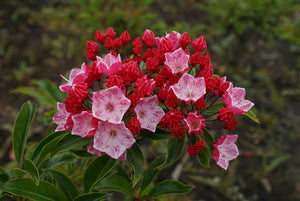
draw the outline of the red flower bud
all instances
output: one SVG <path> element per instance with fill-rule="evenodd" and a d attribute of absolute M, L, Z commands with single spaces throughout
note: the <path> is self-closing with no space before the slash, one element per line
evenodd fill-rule
<path fill-rule="evenodd" d="M 131 39 L 130 35 L 129 35 L 128 31 L 124 31 L 120 36 L 120 38 L 122 42 L 123 45 L 127 45 L 127 44 Z"/>

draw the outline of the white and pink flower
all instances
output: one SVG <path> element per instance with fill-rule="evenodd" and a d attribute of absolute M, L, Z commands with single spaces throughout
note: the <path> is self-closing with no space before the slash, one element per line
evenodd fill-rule
<path fill-rule="evenodd" d="M 195 102 L 206 94 L 206 88 L 205 81 L 203 77 L 199 77 L 195 78 L 191 75 L 186 73 L 184 73 L 178 82 L 170 87 L 173 90 L 176 97 L 188 103 L 191 101 Z"/>
<path fill-rule="evenodd" d="M 214 155 L 213 159 L 216 161 L 217 165 L 226 170 L 227 170 L 229 163 L 229 161 L 235 159 L 239 154 L 238 149 L 235 143 L 237 141 L 237 137 L 239 136 L 233 134 L 229 134 L 225 136 L 221 136 L 221 138 L 217 140 L 217 143 L 215 144 L 214 145 L 215 150 L 213 154 L 215 154 Z"/>
<path fill-rule="evenodd" d="M 240 115 L 247 112 L 247 111 L 251 109 L 251 108 L 254 104 L 250 101 L 249 100 L 245 100 L 245 89 L 243 88 L 237 87 L 233 87 L 232 83 L 230 83 L 229 87 L 225 93 L 223 95 L 225 105 L 232 110 L 234 114 L 236 114 Z"/>
<path fill-rule="evenodd" d="M 161 107 L 157 106 L 159 101 L 156 95 L 154 96 L 145 98 L 141 98 L 137 105 L 135 106 L 134 110 L 137 115 L 137 118 L 141 124 L 141 127 L 150 131 L 155 132 L 157 124 L 158 124 L 164 115 L 165 114 Z"/>
<path fill-rule="evenodd" d="M 98 69 L 99 67 L 99 72 L 107 75 L 111 75 L 116 73 L 120 71 L 122 67 L 122 61 L 120 55 L 116 56 L 115 56 L 110 53 L 104 57 L 102 58 L 97 56 L 96 59 Z"/>
<path fill-rule="evenodd" d="M 117 159 L 121 157 L 121 155 L 135 143 L 135 140 L 132 134 L 128 128 L 126 128 L 124 122 L 122 122 L 119 124 L 113 124 L 108 122 L 100 121 L 99 121 L 97 130 L 96 131 L 94 137 L 94 143 L 93 148 L 98 151 L 101 151 L 96 153 L 100 154 L 102 152 L 106 153 L 108 155 L 113 158 Z"/>
<path fill-rule="evenodd" d="M 207 126 L 204 124 L 205 120 L 201 115 L 197 115 L 197 112 L 192 112 L 194 113 L 189 113 L 187 118 L 184 119 L 184 120 L 186 123 L 189 129 L 188 133 L 191 134 L 193 132 L 199 132 L 203 133 L 203 128 Z"/>
<path fill-rule="evenodd" d="M 91 111 L 82 111 L 81 113 L 73 115 L 72 118 L 74 124 L 73 125 L 72 131 L 71 134 L 80 136 L 83 138 L 95 136 L 94 135 L 97 128 L 98 120 L 95 118 L 93 116 Z"/>
<path fill-rule="evenodd" d="M 115 124 L 120 124 L 125 113 L 128 109 L 130 107 L 130 103 L 131 101 L 127 98 L 125 97 L 121 89 L 116 86 L 113 86 L 113 87 L 93 93 L 92 102 L 92 113 L 94 117 L 99 119 L 100 120 Z"/>
<path fill-rule="evenodd" d="M 189 69 L 189 65 L 188 67 L 189 61 L 189 55 L 186 54 L 182 48 L 178 48 L 177 50 L 173 52 L 165 53 L 165 56 L 166 60 L 164 64 L 168 69 L 173 74 L 181 73 L 182 74 L 187 70 Z"/>
<path fill-rule="evenodd" d="M 57 126 L 58 127 L 54 130 L 57 132 L 58 131 L 64 131 L 70 129 L 72 129 L 73 125 L 72 117 L 71 113 L 67 112 L 66 107 L 65 109 L 65 104 L 63 103 L 58 102 L 57 105 L 57 111 L 55 115 L 53 117 L 53 124 L 54 122 Z"/>

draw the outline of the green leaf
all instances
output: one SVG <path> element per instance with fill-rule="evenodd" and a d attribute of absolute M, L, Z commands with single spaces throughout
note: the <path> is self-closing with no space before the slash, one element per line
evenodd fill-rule
<path fill-rule="evenodd" d="M 55 154 L 60 152 L 67 151 L 75 149 L 79 149 L 84 146 L 90 144 L 93 139 L 94 138 L 81 138 L 80 136 L 74 135 L 69 134 L 69 135 L 64 136 L 56 145 L 52 151 L 52 154 Z"/>
<path fill-rule="evenodd" d="M 165 180 L 155 185 L 152 189 L 149 194 L 150 196 L 154 197 L 167 194 L 185 194 L 191 191 L 194 187 L 195 186 L 192 186 L 186 185 L 174 180 Z"/>
<path fill-rule="evenodd" d="M 36 105 L 29 101 L 23 105 L 17 117 L 15 122 L 14 127 L 12 139 L 13 146 L 15 158 L 19 165 L 21 167 L 23 163 L 24 154 L 24 150 L 28 135 L 34 116 L 35 115 Z"/>
<path fill-rule="evenodd" d="M 201 114 L 206 115 L 210 115 L 215 113 L 219 111 L 217 110 L 219 110 L 224 107 L 224 103 L 222 102 L 217 102 L 219 103 L 215 103 L 211 106 L 204 109 L 205 111 Z"/>
<path fill-rule="evenodd" d="M 56 108 L 57 102 L 56 100 L 47 93 L 41 89 L 33 87 L 20 87 L 12 91 L 15 93 L 19 93 L 28 95 L 36 99 L 42 104 L 43 104 L 50 106 L 52 108 Z"/>
<path fill-rule="evenodd" d="M 34 181 L 38 186 L 39 182 L 39 173 L 37 168 L 34 163 L 30 160 L 29 159 L 25 159 L 24 164 L 24 169 L 33 179 Z"/>
<path fill-rule="evenodd" d="M 59 88 L 50 81 L 48 80 L 35 80 L 31 83 L 38 85 L 43 91 L 47 92 L 50 96 L 56 100 L 56 102 L 63 102 L 64 100 L 64 93 L 59 90 Z"/>
<path fill-rule="evenodd" d="M 58 188 L 52 184 L 49 183 L 44 181 L 40 181 L 39 185 L 36 185 L 32 179 L 26 178 L 18 178 L 10 180 L 9 181 L 3 184 L 0 188 L 5 191 L 14 195 L 16 195 L 28 198 L 37 201 L 66 201 L 68 200 L 64 193 Z"/>
<path fill-rule="evenodd" d="M 95 187 L 95 189 L 99 190 L 116 191 L 124 193 L 128 195 L 131 195 L 133 190 L 127 179 L 121 176 L 117 175 L 109 175 L 111 176 L 104 177 Z"/>
<path fill-rule="evenodd" d="M 59 154 L 49 158 L 45 159 L 39 166 L 39 168 L 40 170 L 45 169 L 55 169 L 55 168 L 60 166 L 61 165 L 69 163 L 72 163 L 76 161 L 75 158 L 74 154 L 70 153 L 66 153 L 62 154 Z"/>
<path fill-rule="evenodd" d="M 62 135 L 58 136 L 51 141 L 49 142 L 44 146 L 42 148 L 40 152 L 36 161 L 36 166 L 39 167 L 40 163 L 44 160 L 47 155 L 50 155 L 51 151 L 53 151 L 56 146 L 57 143 L 66 135 L 68 134 L 60 134 Z"/>
<path fill-rule="evenodd" d="M 65 132 L 56 132 L 52 133 L 46 137 L 42 139 L 34 151 L 31 158 L 33 162 L 36 162 L 38 158 L 39 158 L 43 148 L 48 144 L 53 141 L 57 141 L 56 137 L 57 138 L 61 138 L 64 134 L 69 133 L 69 131 Z"/>
<path fill-rule="evenodd" d="M 213 157 L 213 150 L 214 152 L 213 144 L 215 143 L 215 139 L 213 135 L 205 128 L 202 130 L 204 131 L 203 135 L 208 142 L 209 142 L 211 143 L 206 143 L 206 146 L 210 157 Z"/>
<path fill-rule="evenodd" d="M 76 197 L 74 201 L 100 201 L 105 199 L 111 196 L 113 194 L 105 193 L 101 193 L 95 192 L 97 193 L 90 193 L 81 195 L 77 197 Z"/>
<path fill-rule="evenodd" d="M 157 158 L 149 165 L 149 166 L 144 173 L 144 175 L 143 179 L 141 183 L 141 192 L 144 191 L 149 184 L 153 181 L 156 176 L 160 171 L 161 169 L 157 168 L 161 165 L 162 165 L 166 158 L 165 156 L 161 156 Z"/>
<path fill-rule="evenodd" d="M 92 161 L 90 165 L 88 166 L 86 171 L 84 175 L 84 186 L 85 192 L 89 192 L 93 189 L 94 185 L 100 181 L 108 172 L 112 169 L 116 162 L 116 160 L 111 158 L 107 155 L 102 155 L 104 156 L 99 157 Z"/>
<path fill-rule="evenodd" d="M 24 170 L 19 168 L 15 168 L 14 167 L 13 172 L 15 176 L 15 177 L 20 178 L 24 176 L 24 174 L 29 174 Z"/>
<path fill-rule="evenodd" d="M 8 179 L 9 181 L 9 176 L 1 166 L 0 167 L 0 183 L 3 183 L 7 181 Z"/>
<path fill-rule="evenodd" d="M 248 110 L 247 112 L 243 114 L 245 116 L 257 123 L 260 124 L 260 121 L 256 115 L 252 110 Z"/>
<path fill-rule="evenodd" d="M 210 164 L 209 163 L 210 159 L 208 150 L 207 149 L 206 147 L 203 151 L 199 152 L 197 156 L 201 165 L 206 168 L 210 168 Z"/>
<path fill-rule="evenodd" d="M 141 130 L 139 136 L 140 136 L 154 140 L 158 140 L 169 139 L 174 138 L 172 137 L 170 132 L 162 129 L 157 128 L 155 132 L 152 132 L 148 130 L 144 129 Z"/>
<path fill-rule="evenodd" d="M 128 161 L 131 163 L 134 170 L 134 173 L 133 186 L 135 186 L 142 176 L 144 171 L 144 166 L 145 160 L 142 152 L 138 144 L 137 143 L 133 143 L 135 144 L 128 150 L 127 151 L 128 157 Z"/>
<path fill-rule="evenodd" d="M 157 168 L 165 168 L 170 166 L 176 162 L 180 156 L 181 156 L 184 145 L 185 139 L 184 135 L 181 139 L 179 138 L 175 138 L 168 141 L 168 149 L 167 158 L 164 163 L 160 166 Z"/>
<path fill-rule="evenodd" d="M 47 170 L 47 172 L 50 172 L 53 176 L 56 181 L 57 181 L 58 185 L 58 186 L 66 195 L 68 199 L 72 201 L 73 199 L 79 195 L 79 192 L 74 184 L 70 179 L 69 177 L 62 173 L 58 171 L 52 170 Z"/>

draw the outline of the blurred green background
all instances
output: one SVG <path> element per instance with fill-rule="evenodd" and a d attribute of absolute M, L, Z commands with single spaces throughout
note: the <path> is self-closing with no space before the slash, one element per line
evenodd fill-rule
<path fill-rule="evenodd" d="M 189 32 L 192 39 L 204 34 L 208 44 L 208 50 L 211 54 L 214 73 L 227 76 L 228 80 L 234 81 L 235 85 L 246 88 L 247 92 L 246 98 L 255 103 L 255 111 L 262 123 L 258 125 L 242 118 L 234 133 L 239 133 L 238 145 L 240 149 L 240 157 L 231 164 L 229 170 L 225 172 L 212 163 L 212 169 L 202 169 L 196 161 L 182 159 L 181 163 L 161 173 L 161 178 L 177 177 L 183 182 L 197 186 L 189 196 L 175 196 L 170 199 L 185 201 L 208 200 L 221 201 L 232 200 L 265 201 L 300 200 L 300 30 L 300 0 L 294 0 L 179 0 L 56 0 L 49 1 L 37 0 L 0 0 L 0 90 L 1 94 L 0 105 L 0 165 L 5 168 L 9 168 L 11 147 L 11 133 L 15 117 L 22 104 L 30 97 L 11 92 L 20 86 L 29 86 L 33 80 L 44 79 L 50 80 L 58 85 L 62 82 L 59 74 L 66 74 L 71 68 L 78 67 L 85 61 L 85 41 L 94 39 L 94 32 L 98 29 L 104 31 L 111 25 L 119 36 L 124 30 L 128 30 L 132 37 L 141 36 L 145 29 L 152 29 L 157 36 L 162 36 L 167 31 Z M 46 135 L 45 127 L 51 123 L 44 115 L 48 107 L 39 103 L 38 115 L 30 136 L 31 141 L 35 141 Z M 149 158 L 161 151 L 161 143 L 154 147 L 145 147 Z M 179 174 L 173 174 L 180 168 Z"/>

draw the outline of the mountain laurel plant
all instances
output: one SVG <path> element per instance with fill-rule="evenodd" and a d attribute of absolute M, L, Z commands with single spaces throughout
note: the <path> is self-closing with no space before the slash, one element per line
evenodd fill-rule
<path fill-rule="evenodd" d="M 52 200 L 59 201 L 76 200 L 92 201 L 108 199 L 114 191 L 124 193 L 127 201 L 137 201 L 162 199 L 168 194 L 184 194 L 189 192 L 195 187 L 170 179 L 154 182 L 159 172 L 177 162 L 184 151 L 191 157 L 197 157 L 202 167 L 209 168 L 212 158 L 220 168 L 226 170 L 231 160 L 235 159 L 239 154 L 236 144 L 238 134 L 232 133 L 238 122 L 235 116 L 244 115 L 257 122 L 257 117 L 250 109 L 254 104 L 245 98 L 245 89 L 236 86 L 230 81 L 213 73 L 209 52 L 203 52 L 207 47 L 205 39 L 202 35 L 192 41 L 188 33 L 172 32 L 157 38 L 151 30 L 145 30 L 142 36 L 132 39 L 126 30 L 119 37 L 110 26 L 104 33 L 98 29 L 95 34 L 95 41 L 86 41 L 86 55 L 89 62 L 82 64 L 80 68 L 73 68 L 68 78 L 60 76 L 67 81 L 59 87 L 60 93 L 50 81 L 34 81 L 38 88 L 20 88 L 16 91 L 36 97 L 43 103 L 57 108 L 52 118 L 57 127 L 54 132 L 49 134 L 38 143 L 26 143 L 30 127 L 35 115 L 36 105 L 30 102 L 24 104 L 16 120 L 13 135 L 13 149 L 18 166 L 9 172 L 1 168 L 0 180 L 1 184 L 0 191 L 2 196 L 17 196 L 39 201 Z M 144 138 L 167 141 L 167 153 L 156 158 L 148 165 L 138 143 Z M 224 129 L 224 134 L 220 137 L 210 132 L 214 129 Z M 63 98 L 58 95 L 62 92 L 68 95 Z"/>

